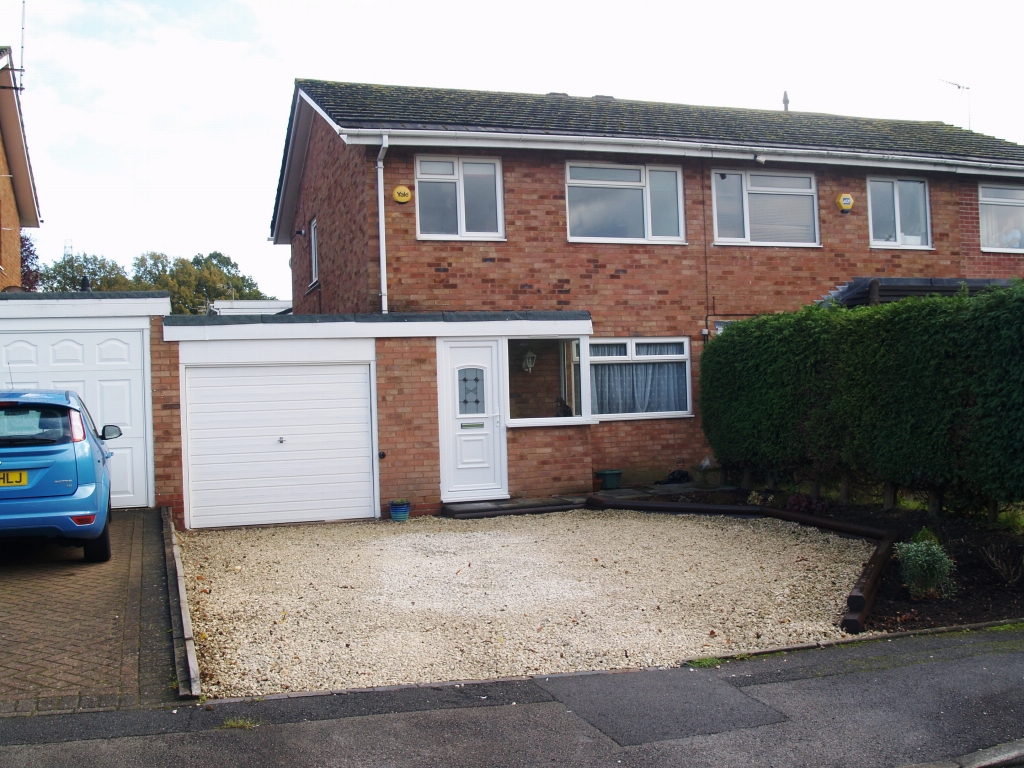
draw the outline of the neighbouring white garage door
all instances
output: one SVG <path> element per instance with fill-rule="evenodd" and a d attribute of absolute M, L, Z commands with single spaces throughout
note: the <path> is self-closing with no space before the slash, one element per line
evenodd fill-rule
<path fill-rule="evenodd" d="M 186 408 L 188 451 L 188 483 L 190 526 L 194 528 L 375 517 L 370 369 L 366 364 L 304 365 L 280 364 L 263 366 L 186 367 Z"/>
<path fill-rule="evenodd" d="M 106 444 L 113 455 L 111 463 L 112 504 L 116 507 L 141 507 L 149 504 L 149 462 L 151 437 L 146 411 L 145 346 L 143 331 L 114 330 L 110 331 L 0 332 L 0 347 L 3 351 L 2 387 L 72 389 L 82 397 L 98 428 L 112 424 L 121 427 L 123 436 Z"/>

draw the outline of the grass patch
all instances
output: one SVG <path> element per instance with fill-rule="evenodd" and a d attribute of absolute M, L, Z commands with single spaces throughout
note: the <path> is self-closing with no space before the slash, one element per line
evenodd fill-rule
<path fill-rule="evenodd" d="M 718 666 L 722 664 L 722 660 L 716 657 L 705 657 L 703 658 L 695 659 L 688 662 L 688 665 L 695 668 L 708 668 Z"/>
<path fill-rule="evenodd" d="M 1024 622 L 1018 622 L 1016 623 L 1006 624 L 988 628 L 988 631 L 994 631 L 998 632 L 1005 631 L 1024 631 Z"/>
<path fill-rule="evenodd" d="M 227 718 L 219 727 L 222 729 L 234 729 L 251 730 L 258 727 L 259 723 L 249 718 L 243 717 Z"/>

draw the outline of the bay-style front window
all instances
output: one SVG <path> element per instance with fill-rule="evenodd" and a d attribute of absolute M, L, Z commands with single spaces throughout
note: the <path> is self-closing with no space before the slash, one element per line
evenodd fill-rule
<path fill-rule="evenodd" d="M 685 238 L 683 218 L 682 168 L 647 165 L 617 165 L 598 163 L 568 162 L 566 166 L 568 235 L 571 242 L 683 242 Z"/>
<path fill-rule="evenodd" d="M 928 248 L 931 244 L 927 182 L 917 179 L 891 178 L 868 178 L 870 242 L 872 247 L 897 248 Z"/>
<path fill-rule="evenodd" d="M 504 238 L 501 161 L 497 158 L 457 157 L 429 157 L 421 156 L 416 158 L 416 190 L 417 234 L 420 239 L 461 239 L 492 240 Z"/>
<path fill-rule="evenodd" d="M 979 187 L 981 243 L 982 250 L 993 251 L 1024 252 L 1024 187 L 1000 186 L 986 184 Z"/>
<path fill-rule="evenodd" d="M 819 243 L 816 182 L 814 174 L 774 172 L 714 170 L 712 174 L 715 243 L 721 245 L 733 244 L 809 246 Z"/>
<path fill-rule="evenodd" d="M 691 415 L 690 394 L 690 351 L 688 338 L 593 339 L 589 344 L 590 364 L 591 408 L 594 418 L 601 420 L 647 418 L 660 418 Z"/>

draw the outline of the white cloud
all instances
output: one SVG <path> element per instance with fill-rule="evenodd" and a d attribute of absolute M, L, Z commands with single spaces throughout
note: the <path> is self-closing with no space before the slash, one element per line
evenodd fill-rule
<path fill-rule="evenodd" d="M 1024 19 L 1020 3 L 901 4 L 876 0 L 853 4 L 735 2 L 726 4 L 663 2 L 458 2 L 376 3 L 315 0 L 29 0 L 24 105 L 27 131 L 45 225 L 36 234 L 44 261 L 58 257 L 67 238 L 77 250 L 106 255 L 127 265 L 142 251 L 159 250 L 178 257 L 219 250 L 229 254 L 271 294 L 290 296 L 287 248 L 266 243 L 294 77 L 535 92 L 553 91 L 777 110 L 787 89 L 795 110 L 967 123 L 967 97 L 939 78 L 970 84 L 972 128 L 1007 139 L 1024 141 L 1015 39 Z M 8 43 L 18 47 L 21 2 L 0 0 L 0 26 Z"/>

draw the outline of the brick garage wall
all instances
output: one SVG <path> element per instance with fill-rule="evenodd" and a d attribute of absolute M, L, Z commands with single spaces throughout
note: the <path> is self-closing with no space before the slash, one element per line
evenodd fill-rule
<path fill-rule="evenodd" d="M 376 227 L 376 186 L 375 157 L 369 157 L 369 148 L 359 145 L 347 146 L 322 119 L 316 118 L 312 128 L 303 179 L 292 227 L 291 259 L 293 290 L 293 310 L 295 314 L 368 313 L 380 311 L 378 258 Z M 310 223 L 317 220 L 318 285 L 312 288 Z M 300 229 L 305 229 L 306 235 L 293 234 Z"/>
<path fill-rule="evenodd" d="M 20 222 L 13 187 L 13 180 L 7 177 L 10 173 L 5 147 L 0 136 L 0 227 L 0 290 L 9 286 L 21 286 L 20 229 Z"/>
<path fill-rule="evenodd" d="M 540 497 L 558 494 L 581 494 L 593 491 L 590 438 L 592 427 L 584 426 L 511 428 L 506 430 L 510 495 L 514 497 Z"/>
<path fill-rule="evenodd" d="M 441 510 L 436 338 L 399 338 L 395 339 L 376 339 L 376 364 L 379 450 L 386 453 L 386 457 L 380 460 L 380 486 L 382 510 L 387 511 L 389 499 L 408 498 L 412 504 L 411 515 L 434 514 Z"/>
<path fill-rule="evenodd" d="M 156 489 L 156 503 L 158 507 L 170 506 L 175 526 L 180 530 L 184 530 L 184 498 L 182 462 L 181 404 L 180 399 L 178 343 L 163 341 L 163 317 L 155 316 L 151 318 L 150 339 L 154 454 Z"/>

